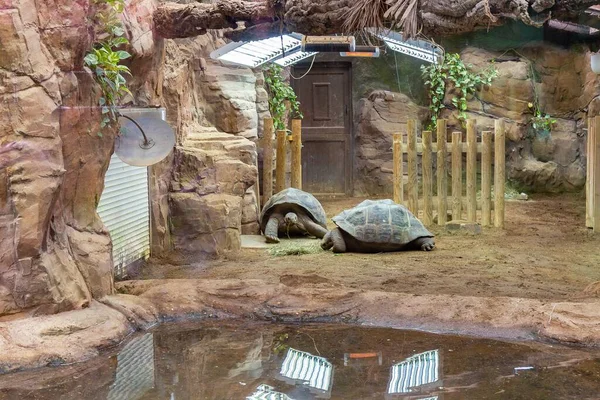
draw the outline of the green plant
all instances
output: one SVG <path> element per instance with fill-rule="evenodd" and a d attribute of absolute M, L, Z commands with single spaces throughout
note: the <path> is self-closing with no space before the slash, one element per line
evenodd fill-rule
<path fill-rule="evenodd" d="M 530 72 L 534 97 L 534 103 L 528 103 L 528 107 L 532 112 L 533 115 L 530 120 L 532 135 L 537 136 L 548 136 L 554 124 L 556 124 L 557 120 L 551 117 L 549 114 L 542 112 L 539 100 L 539 97 L 535 83 L 537 75 L 532 63 L 530 61 Z"/>
<path fill-rule="evenodd" d="M 282 67 L 276 64 L 271 64 L 263 69 L 265 77 L 265 84 L 269 97 L 269 110 L 274 121 L 274 126 L 275 130 L 286 130 L 286 115 L 288 111 L 288 103 L 291 117 L 299 119 L 303 118 L 300 108 L 300 104 L 293 89 L 282 77 Z"/>
<path fill-rule="evenodd" d="M 465 65 L 459 54 L 446 54 L 443 63 L 439 64 L 433 64 L 421 67 L 422 73 L 425 83 L 429 90 L 429 95 L 431 102 L 429 107 L 432 113 L 431 121 L 428 129 L 432 129 L 436 124 L 442 109 L 445 108 L 444 101 L 447 89 L 453 94 L 451 101 L 453 105 L 458 111 L 458 119 L 464 124 L 467 118 L 466 112 L 468 107 L 467 102 L 470 96 L 474 95 L 482 86 L 489 86 L 498 73 L 497 69 L 492 65 L 480 73 L 472 72 L 472 65 Z"/>
<path fill-rule="evenodd" d="M 102 94 L 99 100 L 99 105 L 102 109 L 101 129 L 112 121 L 116 121 L 117 117 L 115 108 L 123 96 L 131 93 L 126 84 L 125 74 L 131 74 L 128 67 L 119 63 L 131 56 L 128 52 L 117 48 L 130 42 L 124 36 L 125 32 L 119 18 L 124 9 L 124 0 L 94 0 L 99 10 L 94 16 L 94 23 L 98 28 L 97 39 L 91 51 L 87 53 L 84 59 L 85 65 L 89 67 L 94 74 L 95 81 L 99 84 Z"/>

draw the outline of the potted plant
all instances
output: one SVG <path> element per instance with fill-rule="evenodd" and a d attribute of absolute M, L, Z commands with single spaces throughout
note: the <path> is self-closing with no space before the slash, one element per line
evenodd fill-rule
<path fill-rule="evenodd" d="M 540 109 L 537 103 L 528 103 L 529 108 L 533 110 L 533 116 L 530 120 L 531 127 L 533 135 L 539 137 L 548 138 L 553 126 L 557 121 L 548 114 L 543 113 Z"/>

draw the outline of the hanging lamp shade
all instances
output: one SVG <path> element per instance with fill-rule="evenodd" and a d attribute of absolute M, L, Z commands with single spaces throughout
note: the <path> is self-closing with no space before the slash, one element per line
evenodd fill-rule
<path fill-rule="evenodd" d="M 600 53 L 593 53 L 591 57 L 591 68 L 594 73 L 599 74 L 600 74 Z"/>

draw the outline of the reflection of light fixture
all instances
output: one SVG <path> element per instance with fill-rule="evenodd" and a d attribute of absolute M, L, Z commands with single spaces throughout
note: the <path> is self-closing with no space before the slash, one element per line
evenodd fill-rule
<path fill-rule="evenodd" d="M 594 73 L 599 74 L 600 74 L 600 53 L 593 53 L 591 56 L 591 68 Z"/>
<path fill-rule="evenodd" d="M 380 56 L 380 51 L 379 47 L 369 46 L 363 46 L 359 45 L 355 47 L 355 51 L 351 52 L 340 52 L 340 56 L 345 57 L 367 57 L 376 58 Z"/>
<path fill-rule="evenodd" d="M 355 38 L 352 36 L 304 36 L 302 39 L 301 51 L 306 52 L 354 52 L 356 47 L 355 42 Z"/>

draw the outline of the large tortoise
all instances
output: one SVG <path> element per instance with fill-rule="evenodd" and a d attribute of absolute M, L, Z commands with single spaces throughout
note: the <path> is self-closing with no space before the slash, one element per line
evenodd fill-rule
<path fill-rule="evenodd" d="M 322 239 L 327 232 L 326 225 L 326 215 L 322 206 L 316 198 L 311 194 L 295 188 L 288 188 L 274 195 L 268 200 L 263 209 L 260 218 L 260 225 L 268 243 L 278 243 L 279 239 L 278 234 L 297 235 L 311 235 Z"/>
<path fill-rule="evenodd" d="M 405 207 L 388 199 L 379 201 L 366 200 L 355 207 L 344 211 L 332 219 L 338 227 L 326 234 L 320 246 L 325 250 L 333 248 L 333 252 L 340 253 L 349 251 L 354 252 L 380 252 L 421 249 L 428 252 L 434 248 L 434 235 L 426 229 L 420 221 Z"/>

